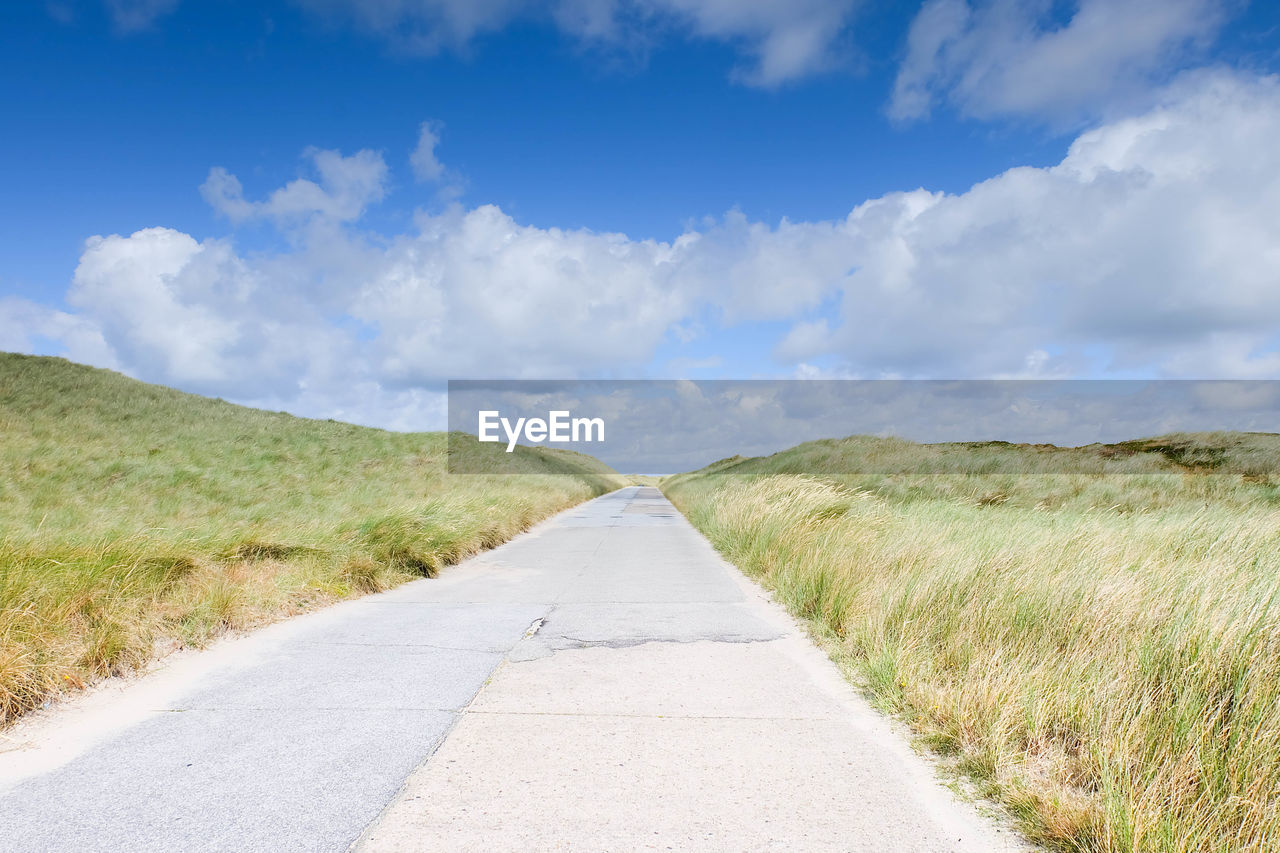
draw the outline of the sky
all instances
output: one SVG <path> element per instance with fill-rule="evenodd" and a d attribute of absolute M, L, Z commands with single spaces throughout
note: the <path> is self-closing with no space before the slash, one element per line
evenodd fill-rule
<path fill-rule="evenodd" d="M 1073 378 L 1280 379 L 1280 5 L 1254 0 L 930 0 L 920 3 L 849 0 L 265 0 L 52 0 L 7 5 L 0 38 L 0 350 L 64 356 L 150 381 L 257 406 L 399 429 L 443 427 L 445 380 L 466 378 Z"/>

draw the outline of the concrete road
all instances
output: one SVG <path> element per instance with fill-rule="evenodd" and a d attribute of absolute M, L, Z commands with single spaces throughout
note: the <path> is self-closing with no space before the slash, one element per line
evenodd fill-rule
<path fill-rule="evenodd" d="M 0 851 L 44 850 L 367 850 L 697 850 L 986 851 L 1022 848 L 1021 841 L 956 800 L 884 719 L 868 709 L 789 619 L 720 558 L 656 490 L 633 487 L 579 506 L 507 544 L 428 580 L 295 619 L 173 662 L 161 671 L 22 724 L 0 742 Z"/>

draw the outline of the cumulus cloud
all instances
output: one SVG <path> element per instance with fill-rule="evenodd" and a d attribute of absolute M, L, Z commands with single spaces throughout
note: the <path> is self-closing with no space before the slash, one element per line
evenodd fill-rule
<path fill-rule="evenodd" d="M 113 369 L 123 369 L 112 349 L 105 339 L 98 324 L 91 318 L 62 311 L 25 299 L 14 297 L 2 297 L 0 301 L 0 351 L 34 353 L 43 342 L 56 342 L 67 357 L 73 360 Z"/>
<path fill-rule="evenodd" d="M 898 73 L 889 112 L 897 120 L 925 118 L 939 100 L 949 101 L 963 114 L 980 118 L 1027 117 L 1056 124 L 1075 122 L 1149 92 L 1157 78 L 1213 39 L 1232 4 L 1229 0 L 1076 0 L 1070 20 L 1059 27 L 1051 21 L 1055 4 L 1040 0 L 928 0 L 911 25 L 906 55 Z"/>
<path fill-rule="evenodd" d="M 311 298 L 307 288 L 289 287 L 288 279 L 274 280 L 272 262 L 255 265 L 238 256 L 229 242 L 211 239 L 199 242 L 188 235 L 168 228 L 148 228 L 127 236 L 94 237 L 87 241 L 67 296 L 78 317 L 92 322 L 118 363 L 147 379 L 207 393 L 240 397 L 297 393 L 316 371 L 327 372 L 335 360 L 349 355 L 350 339 L 341 329 L 329 330 L 323 299 Z"/>
<path fill-rule="evenodd" d="M 303 154 L 311 162 L 319 181 L 299 178 L 274 191 L 264 201 L 254 202 L 245 199 L 241 182 L 224 168 L 214 166 L 200 190 L 203 197 L 215 210 L 236 222 L 258 217 L 266 217 L 283 221 L 299 221 L 315 216 L 341 222 L 358 219 L 370 204 L 380 201 L 385 195 L 388 169 L 381 153 L 364 149 L 346 158 L 339 151 L 309 148 Z"/>
<path fill-rule="evenodd" d="M 466 212 L 457 207 L 439 216 L 420 216 L 417 233 L 397 240 L 385 253 L 376 271 L 352 296 L 350 311 L 362 322 L 378 331 L 377 370 L 388 381 L 411 385 L 453 376 L 503 375 L 525 377 L 578 374 L 583 370 L 641 370 L 670 327 L 693 308 L 692 295 L 676 288 L 669 273 L 682 244 L 630 240 L 623 235 L 522 226 L 496 207 L 487 205 Z"/>
<path fill-rule="evenodd" d="M 838 221 L 762 224 L 734 211 L 670 241 L 632 240 L 625 235 L 527 226 L 492 205 L 419 214 L 409 233 L 386 235 L 362 231 L 332 180 L 305 192 L 284 187 L 257 203 L 234 191 L 213 195 L 214 206 L 259 205 L 240 217 L 298 211 L 330 217 L 323 229 L 301 229 L 278 254 L 242 255 L 230 240 L 197 238 L 164 227 L 88 240 L 62 312 L 12 300 L 0 304 L 0 345 L 27 350 L 36 334 L 61 341 L 92 363 L 113 364 L 142 378 L 305 413 L 407 427 L 439 410 L 430 391 L 446 378 L 620 376 L 653 374 L 674 358 L 737 350 L 773 351 L 780 375 L 943 377 L 1054 376 L 1280 377 L 1280 160 L 1280 80 L 1207 72 L 1181 79 L 1147 112 L 1082 133 L 1055 167 L 1011 169 L 956 195 L 918 189 L 867 200 Z M 768 338 L 743 339 L 766 327 Z"/>
<path fill-rule="evenodd" d="M 844 286 L 840 326 L 818 333 L 811 329 L 781 347 L 788 357 L 798 358 L 836 351 L 855 364 L 878 364 L 909 374 L 995 375 L 1011 371 L 1037 350 L 1061 354 L 1034 363 L 1075 373 L 1160 372 L 1173 375 L 1275 376 L 1279 367 L 1274 332 L 1280 319 L 1276 285 L 1280 282 L 1280 158 L 1267 140 L 1280 130 L 1280 89 L 1275 78 L 1247 80 L 1219 73 L 1189 76 L 1167 92 L 1161 105 L 1141 116 L 1109 124 L 1079 136 L 1060 165 L 1045 169 L 1015 168 L 956 196 L 918 192 L 887 196 L 858 206 L 845 223 L 860 263 Z"/>

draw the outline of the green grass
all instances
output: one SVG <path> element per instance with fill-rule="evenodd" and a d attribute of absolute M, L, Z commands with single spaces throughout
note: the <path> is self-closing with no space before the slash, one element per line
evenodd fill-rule
<path fill-rule="evenodd" d="M 445 474 L 445 433 L 404 434 L 255 410 L 183 393 L 57 359 L 0 354 L 0 727 L 57 693 L 139 666 L 174 645 L 198 645 L 229 629 L 246 628 L 317 606 L 421 577 L 504 540 L 560 509 L 624 485 L 622 478 L 594 459 L 569 452 L 518 448 L 515 476 Z M 474 445 L 477 453 L 502 452 L 494 445 Z M 513 470 L 504 453 L 502 471 Z"/>
<path fill-rule="evenodd" d="M 1031 838 L 1056 848 L 1087 851 L 1217 851 L 1280 850 L 1280 435 L 1205 433 L 1075 449 L 988 444 L 922 446 L 889 439 L 856 438 L 810 443 L 767 458 L 725 460 L 701 471 L 665 479 L 663 490 L 729 559 L 770 587 L 793 612 L 809 620 L 836 658 L 880 706 L 907 719 L 922 739 L 1012 809 Z"/>

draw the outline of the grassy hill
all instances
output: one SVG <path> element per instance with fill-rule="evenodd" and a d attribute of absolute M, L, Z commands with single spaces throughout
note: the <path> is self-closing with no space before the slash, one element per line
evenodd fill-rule
<path fill-rule="evenodd" d="M 442 566 L 503 541 L 543 517 L 624 484 L 615 472 L 590 457 L 563 451 L 517 448 L 518 476 L 445 475 L 446 433 L 403 434 L 250 409 L 132 380 L 115 373 L 53 359 L 0 353 L 0 726 L 55 693 L 140 664 L 174 644 L 199 644 L 227 629 L 248 627 L 314 606 L 434 573 Z M 476 445 L 476 452 L 501 452 L 493 445 Z"/>
<path fill-rule="evenodd" d="M 836 657 L 881 706 L 907 719 L 923 739 L 1014 810 L 1032 836 L 1056 848 L 1089 851 L 1277 850 L 1280 836 L 1280 435 L 1227 433 L 1177 435 L 1074 449 L 994 443 L 931 445 L 865 437 L 813 442 L 764 458 L 733 458 L 663 481 L 663 490 L 729 559 L 776 591 L 780 600 L 814 627 Z"/>

